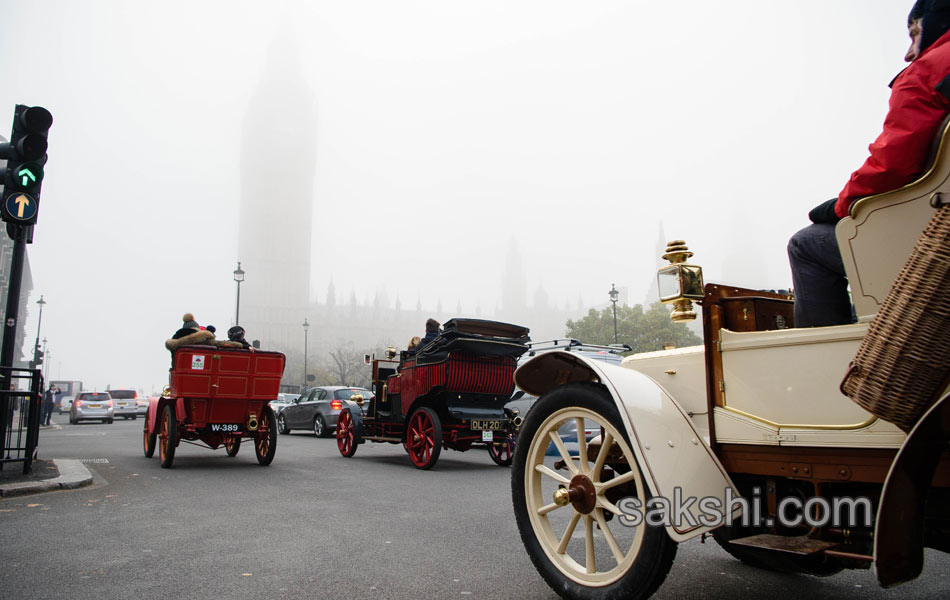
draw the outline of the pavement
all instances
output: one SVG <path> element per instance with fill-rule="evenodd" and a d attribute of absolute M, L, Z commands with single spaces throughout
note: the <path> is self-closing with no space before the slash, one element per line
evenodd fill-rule
<path fill-rule="evenodd" d="M 89 485 L 93 482 L 93 477 L 82 461 L 73 459 L 55 459 L 49 460 L 35 459 L 32 464 L 33 474 L 23 475 L 21 463 L 9 463 L 0 473 L 0 497 L 4 498 L 67 489 L 73 489 Z M 55 423 L 49 426 L 41 426 L 41 430 L 63 429 Z"/>

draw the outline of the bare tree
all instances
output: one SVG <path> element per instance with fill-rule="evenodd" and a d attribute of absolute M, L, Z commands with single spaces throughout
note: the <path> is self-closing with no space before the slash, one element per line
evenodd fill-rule
<path fill-rule="evenodd" d="M 328 353 L 331 358 L 330 369 L 338 385 L 351 385 L 359 387 L 367 387 L 369 383 L 369 369 L 365 366 L 363 358 L 364 353 L 348 347 L 341 346 Z"/>

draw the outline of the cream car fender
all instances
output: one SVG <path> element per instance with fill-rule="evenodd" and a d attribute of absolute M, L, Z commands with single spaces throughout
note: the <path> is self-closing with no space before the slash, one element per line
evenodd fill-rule
<path fill-rule="evenodd" d="M 646 482 L 653 496 L 665 498 L 672 507 L 681 506 L 680 511 L 673 511 L 666 528 L 673 541 L 681 542 L 718 527 L 729 511 L 735 519 L 741 512 L 740 495 L 723 467 L 679 405 L 651 379 L 639 372 L 565 351 L 552 351 L 540 355 L 523 364 L 515 373 L 515 381 L 520 388 L 533 395 L 540 396 L 554 388 L 569 383 L 591 382 L 603 384 L 615 402 Z"/>

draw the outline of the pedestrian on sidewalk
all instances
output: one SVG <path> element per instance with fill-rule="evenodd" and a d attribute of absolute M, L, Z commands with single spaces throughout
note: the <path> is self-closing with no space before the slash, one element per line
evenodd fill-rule
<path fill-rule="evenodd" d="M 53 411 L 55 400 L 55 394 L 58 389 L 54 386 L 50 386 L 47 390 L 43 397 L 40 422 L 41 425 L 49 426 L 50 424 L 51 415 Z"/>

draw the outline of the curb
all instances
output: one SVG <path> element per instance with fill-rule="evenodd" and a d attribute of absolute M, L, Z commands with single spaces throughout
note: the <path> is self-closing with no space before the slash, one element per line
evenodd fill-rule
<path fill-rule="evenodd" d="M 8 497 L 39 493 L 64 489 L 73 489 L 89 485 L 93 482 L 93 478 L 89 471 L 80 460 L 62 459 L 52 459 L 60 473 L 58 477 L 46 480 L 14 483 L 0 485 L 0 497 Z"/>

